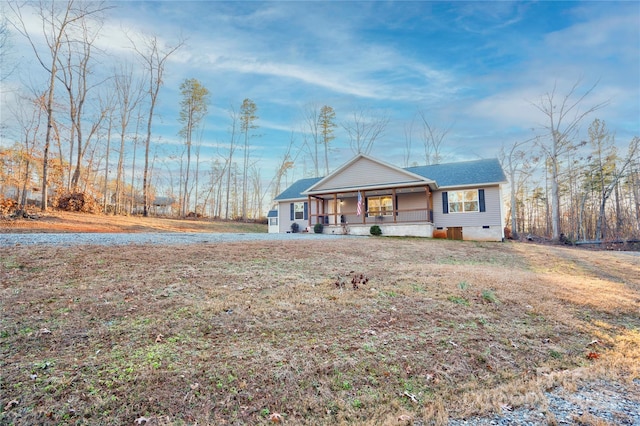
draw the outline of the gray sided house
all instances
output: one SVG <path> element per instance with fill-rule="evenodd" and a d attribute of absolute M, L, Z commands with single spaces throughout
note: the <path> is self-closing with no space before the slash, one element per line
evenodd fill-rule
<path fill-rule="evenodd" d="M 298 180 L 274 199 L 276 203 L 277 226 L 269 226 L 269 232 L 291 232 L 291 227 L 294 222 L 298 224 L 300 231 L 312 231 L 316 223 L 323 223 L 323 233 L 336 234 L 369 235 L 371 225 L 379 225 L 384 236 L 415 236 L 484 241 L 501 241 L 504 236 L 504 216 L 502 197 L 502 187 L 507 181 L 498 159 L 490 159 L 404 168 L 399 168 L 365 155 L 360 154 L 327 176 L 320 178 L 310 178 Z"/>

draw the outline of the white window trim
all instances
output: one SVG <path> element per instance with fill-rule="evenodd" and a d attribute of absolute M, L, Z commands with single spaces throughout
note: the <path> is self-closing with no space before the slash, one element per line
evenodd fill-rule
<path fill-rule="evenodd" d="M 304 202 L 295 202 L 294 205 L 294 220 L 303 220 L 304 218 Z"/>
<path fill-rule="evenodd" d="M 370 217 L 389 216 L 393 216 L 393 200 L 391 195 L 383 195 L 381 196 L 375 196 L 367 197 L 367 201 L 368 209 L 367 216 Z M 382 210 L 371 211 L 370 205 L 372 200 L 376 199 L 380 200 L 380 205 L 382 205 L 381 200 L 388 197 L 391 202 L 390 204 L 390 208 L 382 212 Z"/>
<path fill-rule="evenodd" d="M 476 190 L 468 190 L 448 191 L 448 211 L 450 214 L 465 213 L 475 213 L 480 212 L 480 201 L 479 190 L 475 189 Z M 465 193 L 474 191 L 475 195 L 475 199 L 470 201 L 465 201 Z M 470 202 L 475 202 L 476 210 L 465 210 L 465 204 Z M 452 201 L 452 194 L 461 194 L 461 201 Z M 456 210 L 452 209 L 452 204 L 461 204 L 462 208 L 461 210 Z"/>

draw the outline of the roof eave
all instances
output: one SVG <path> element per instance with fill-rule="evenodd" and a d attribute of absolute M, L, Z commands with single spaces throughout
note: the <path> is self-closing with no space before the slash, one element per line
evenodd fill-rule
<path fill-rule="evenodd" d="M 306 196 L 302 196 L 300 197 L 292 197 L 286 198 L 274 199 L 275 202 L 291 201 L 306 200 L 307 197 Z"/>
<path fill-rule="evenodd" d="M 334 193 L 341 193 L 361 191 L 383 190 L 386 189 L 401 188 L 418 187 L 427 185 L 434 190 L 438 189 L 438 186 L 436 182 L 432 180 L 427 180 L 426 179 L 416 182 L 396 183 L 382 184 L 367 186 L 358 186 L 335 188 L 319 190 L 308 190 L 301 193 L 304 195 L 318 195 Z"/>
<path fill-rule="evenodd" d="M 458 185 L 441 186 L 437 189 L 444 190 L 452 189 L 469 188 L 476 187 L 491 186 L 495 186 L 508 183 L 509 182 L 505 180 L 503 181 L 493 182 L 477 183 L 473 183 Z"/>

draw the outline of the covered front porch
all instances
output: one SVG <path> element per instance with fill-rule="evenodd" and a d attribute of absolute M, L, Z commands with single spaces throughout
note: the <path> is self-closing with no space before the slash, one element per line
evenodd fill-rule
<path fill-rule="evenodd" d="M 371 225 L 379 225 L 384 235 L 410 235 L 431 237 L 433 230 L 433 200 L 432 191 L 429 185 L 424 184 L 417 186 L 383 188 L 385 187 L 355 189 L 351 188 L 339 191 L 315 192 L 308 194 L 308 201 L 309 211 L 308 222 L 310 229 L 316 224 L 320 223 L 324 225 L 323 233 L 338 234 L 369 235 Z"/>

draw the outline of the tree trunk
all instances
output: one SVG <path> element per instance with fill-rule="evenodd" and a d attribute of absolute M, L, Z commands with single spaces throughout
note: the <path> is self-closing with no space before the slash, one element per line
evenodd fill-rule
<path fill-rule="evenodd" d="M 183 210 L 182 214 L 184 218 L 187 216 L 189 209 L 188 205 L 189 201 L 188 186 L 190 170 L 191 150 L 191 142 L 190 139 L 187 143 L 187 163 L 185 173 L 184 189 L 183 196 Z"/>

